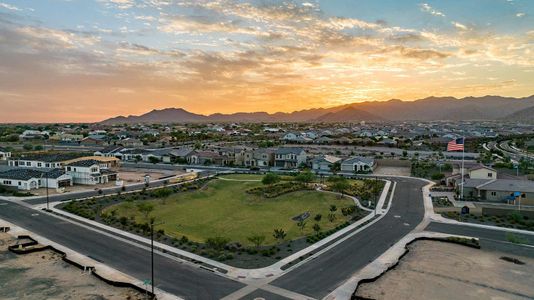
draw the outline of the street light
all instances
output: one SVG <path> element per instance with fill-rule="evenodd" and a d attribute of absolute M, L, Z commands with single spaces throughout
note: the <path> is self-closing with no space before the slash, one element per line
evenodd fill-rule
<path fill-rule="evenodd" d="M 46 208 L 48 212 L 49 208 L 49 194 L 48 187 L 49 189 L 48 180 L 48 171 L 45 171 L 46 190 Z"/>
<path fill-rule="evenodd" d="M 164 222 L 162 222 L 155 224 L 154 222 L 154 218 L 151 218 L 150 222 L 151 234 L 151 291 L 153 296 L 155 295 L 154 290 L 154 244 L 154 226 L 164 224 Z"/>

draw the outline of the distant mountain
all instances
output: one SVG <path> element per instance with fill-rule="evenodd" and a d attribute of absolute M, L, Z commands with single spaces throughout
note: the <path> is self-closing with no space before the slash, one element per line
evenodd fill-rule
<path fill-rule="evenodd" d="M 280 112 L 272 114 L 261 112 L 224 114 L 218 113 L 210 115 L 204 115 L 192 113 L 180 108 L 169 108 L 161 110 L 155 110 L 139 116 L 121 116 L 102 121 L 106 124 L 133 123 L 182 123 L 205 122 L 348 122 L 371 121 L 397 121 L 418 120 L 422 121 L 439 120 L 500 120 L 517 113 L 526 118 L 532 115 L 527 112 L 523 114 L 519 112 L 534 107 L 534 96 L 520 98 L 502 97 L 498 96 L 468 97 L 459 99 L 452 97 L 430 97 L 413 101 L 403 101 L 396 99 L 385 101 L 377 101 L 348 104 L 330 108 L 316 108 L 288 113 Z"/>
<path fill-rule="evenodd" d="M 384 120 L 380 117 L 365 111 L 363 111 L 354 107 L 348 107 L 341 110 L 334 112 L 330 112 L 323 115 L 313 120 L 319 122 L 350 122 L 371 121 L 379 121 Z"/>
<path fill-rule="evenodd" d="M 513 121 L 518 121 L 534 123 L 534 106 L 515 112 L 505 117 L 506 120 Z"/>

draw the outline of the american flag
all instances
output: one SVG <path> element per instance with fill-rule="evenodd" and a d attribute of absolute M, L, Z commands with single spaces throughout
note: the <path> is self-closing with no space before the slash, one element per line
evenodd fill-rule
<path fill-rule="evenodd" d="M 447 144 L 447 151 L 464 151 L 464 138 L 458 138 L 451 141 Z"/>

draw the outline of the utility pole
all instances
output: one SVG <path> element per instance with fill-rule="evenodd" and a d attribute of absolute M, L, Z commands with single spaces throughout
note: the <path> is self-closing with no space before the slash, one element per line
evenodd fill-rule
<path fill-rule="evenodd" d="M 152 295 L 155 295 L 154 290 L 155 285 L 154 282 L 154 226 L 164 224 L 164 222 L 162 222 L 155 224 L 153 219 L 150 220 L 151 236 L 151 289 Z"/>

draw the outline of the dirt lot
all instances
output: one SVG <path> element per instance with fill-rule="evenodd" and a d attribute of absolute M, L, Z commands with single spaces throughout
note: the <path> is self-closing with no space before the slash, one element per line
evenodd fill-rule
<path fill-rule="evenodd" d="M 491 252 L 448 243 L 425 241 L 420 241 L 410 246 L 410 252 L 403 258 L 395 269 L 390 271 L 373 283 L 363 284 L 358 288 L 357 296 L 374 299 L 410 299 L 415 300 L 424 299 L 534 299 L 534 259 L 525 257 L 513 256 L 526 264 L 521 265 L 505 261 L 499 258 L 508 255 L 502 252 Z"/>
<path fill-rule="evenodd" d="M 0 233 L 0 299 L 30 299 L 34 300 L 45 299 L 69 299 L 102 300 L 144 299 L 143 295 L 134 290 L 126 288 L 119 288 L 108 285 L 95 277 L 78 269 L 63 261 L 59 255 L 51 251 L 46 251 L 22 255 L 17 255 L 7 250 L 8 245 L 15 244 L 15 239 L 8 234 Z"/>
<path fill-rule="evenodd" d="M 410 176 L 411 172 L 411 168 L 409 167 L 386 166 L 379 166 L 374 170 L 373 174 L 385 175 L 404 176 Z"/>

